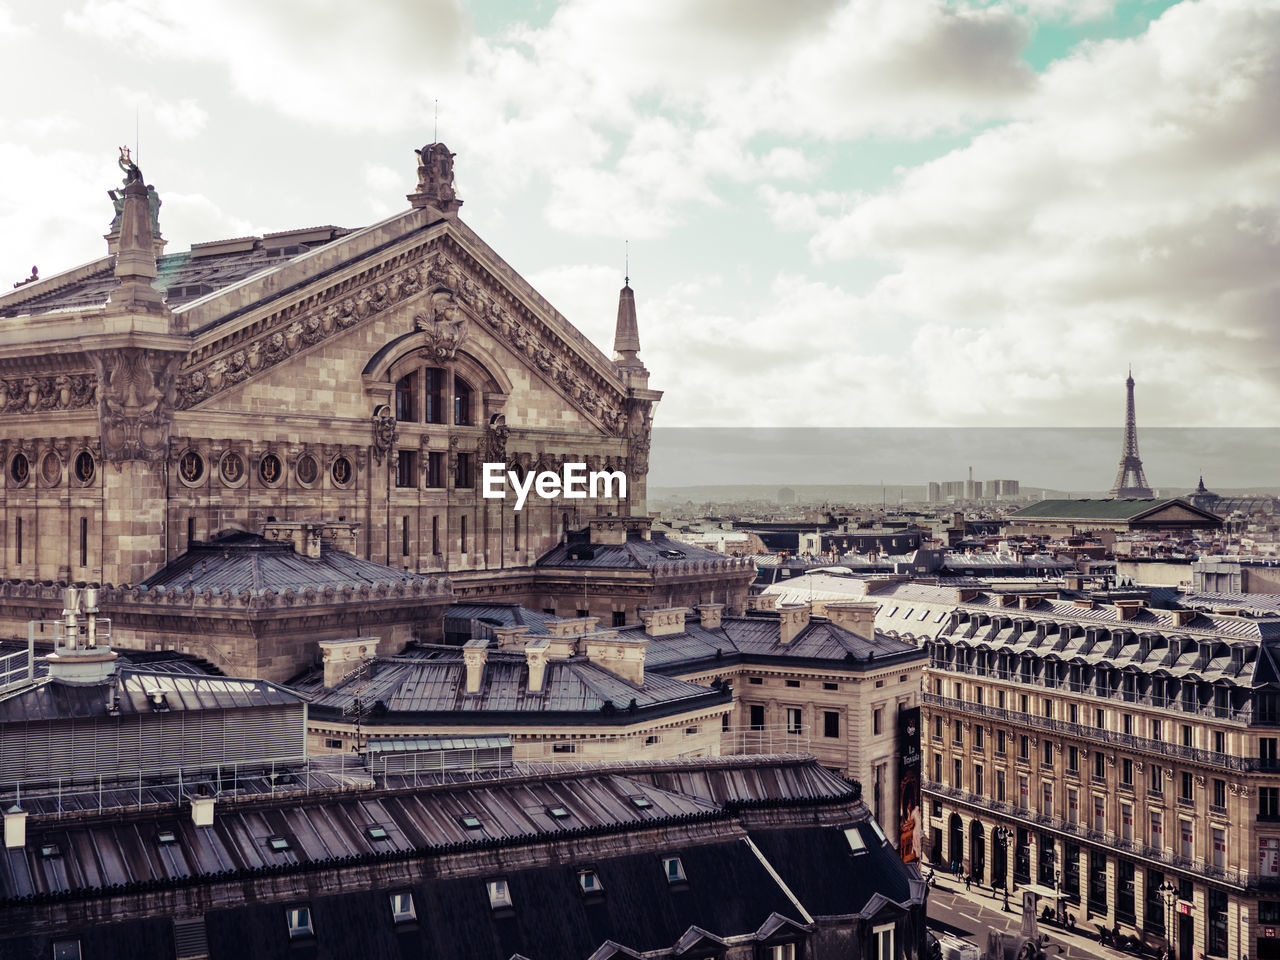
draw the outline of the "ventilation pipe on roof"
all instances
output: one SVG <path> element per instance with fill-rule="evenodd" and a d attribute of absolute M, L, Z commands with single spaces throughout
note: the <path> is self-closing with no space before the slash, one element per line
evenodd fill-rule
<path fill-rule="evenodd" d="M 16 804 L 4 812 L 4 832 L 5 848 L 10 849 L 18 849 L 25 846 L 26 838 L 26 822 L 28 814 Z"/>
<path fill-rule="evenodd" d="M 205 827 L 212 826 L 214 821 L 215 799 L 211 797 L 191 797 L 191 803 L 192 821 L 196 827 Z"/>

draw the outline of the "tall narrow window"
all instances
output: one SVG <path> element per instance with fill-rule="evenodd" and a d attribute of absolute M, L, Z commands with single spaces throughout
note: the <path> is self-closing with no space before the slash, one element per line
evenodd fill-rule
<path fill-rule="evenodd" d="M 399 450 L 397 456 L 395 485 L 399 488 L 411 488 L 416 486 L 417 462 L 415 451 Z"/>
<path fill-rule="evenodd" d="M 442 488 L 446 486 L 445 475 L 445 453 L 441 451 L 430 451 L 427 455 L 427 486 L 431 488 Z"/>
<path fill-rule="evenodd" d="M 432 553 L 436 555 L 440 554 L 439 519 L 438 515 L 432 516 Z"/>
<path fill-rule="evenodd" d="M 460 552 L 464 554 L 468 552 L 467 522 L 467 518 L 465 515 L 460 518 Z"/>
<path fill-rule="evenodd" d="M 462 489 L 467 489 L 473 487 L 472 454 L 468 453 L 459 453 L 457 456 L 457 466 L 455 478 L 455 487 Z"/>
<path fill-rule="evenodd" d="M 455 376 L 454 385 L 454 425 L 469 425 L 473 423 L 473 390 L 463 380 Z"/>
<path fill-rule="evenodd" d="M 407 557 L 410 555 L 410 517 L 406 515 L 402 517 L 402 556 Z"/>
<path fill-rule="evenodd" d="M 513 513 L 513 546 L 516 550 L 520 549 L 520 515 Z"/>
<path fill-rule="evenodd" d="M 428 423 L 441 424 L 445 423 L 444 394 L 445 370 L 438 368 L 428 368 L 424 370 L 425 400 L 424 421 Z"/>
<path fill-rule="evenodd" d="M 84 517 L 80 517 L 80 560 L 79 565 L 85 568 L 88 564 L 88 519 Z"/>
<path fill-rule="evenodd" d="M 408 374 L 398 381 L 395 388 L 395 408 L 397 421 L 416 421 L 416 409 L 417 375 L 416 371 Z"/>
<path fill-rule="evenodd" d="M 15 533 L 16 561 L 20 565 L 23 561 L 23 519 L 21 517 L 16 518 Z"/>

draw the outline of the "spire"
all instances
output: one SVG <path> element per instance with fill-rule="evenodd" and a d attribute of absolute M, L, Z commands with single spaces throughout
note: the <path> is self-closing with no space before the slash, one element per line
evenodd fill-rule
<path fill-rule="evenodd" d="M 157 276 L 156 252 L 150 196 L 139 169 L 129 156 L 128 147 L 121 147 L 120 164 L 126 175 L 124 189 L 118 192 L 120 203 L 118 240 L 116 245 L 114 272 L 117 286 L 110 292 L 108 309 L 148 312 L 164 311 L 163 298 L 151 284 Z"/>
<path fill-rule="evenodd" d="M 1129 374 L 1126 381 L 1126 424 L 1121 456 L 1116 480 L 1110 493 L 1112 498 L 1148 498 L 1152 496 L 1152 492 L 1148 485 L 1138 449 L 1134 395 L 1135 383 L 1130 365 Z"/>
<path fill-rule="evenodd" d="M 620 370 L 639 371 L 645 370 L 643 363 L 638 357 L 640 346 L 634 292 L 629 285 L 629 276 L 620 292 L 614 344 L 615 364 Z"/>

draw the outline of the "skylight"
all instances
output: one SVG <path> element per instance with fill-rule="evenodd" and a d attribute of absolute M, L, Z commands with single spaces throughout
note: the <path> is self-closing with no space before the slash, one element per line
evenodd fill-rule
<path fill-rule="evenodd" d="M 648 809 L 652 807 L 652 803 L 645 797 L 641 795 L 634 795 L 629 798 L 632 804 L 639 809 Z"/>
<path fill-rule="evenodd" d="M 578 876 L 578 880 L 583 893 L 590 894 L 603 892 L 603 886 L 596 871 L 588 869 L 579 871 Z"/>
<path fill-rule="evenodd" d="M 459 823 L 465 828 L 469 830 L 476 830 L 482 828 L 482 822 L 478 817 L 473 814 L 465 814 L 459 817 Z"/>
<path fill-rule="evenodd" d="M 887 837 L 885 835 L 879 824 L 875 819 L 871 819 L 869 822 L 872 829 L 880 841 L 882 845 L 888 843 Z"/>
<path fill-rule="evenodd" d="M 844 830 L 845 837 L 854 855 L 866 852 L 866 845 L 860 831 L 855 827 L 851 827 Z"/>
<path fill-rule="evenodd" d="M 290 844 L 287 838 L 280 836 L 274 836 L 267 839 L 268 844 L 273 851 L 278 852 L 286 851 L 290 849 Z"/>
<path fill-rule="evenodd" d="M 508 884 L 504 878 L 487 881 L 486 886 L 490 902 L 491 908 L 495 910 L 513 906 Z"/>
<path fill-rule="evenodd" d="M 548 814 L 553 818 L 558 820 L 568 818 L 570 815 L 569 811 L 563 806 L 552 806 L 547 809 Z"/>
<path fill-rule="evenodd" d="M 177 839 L 176 832 L 170 829 L 162 829 L 157 834 L 157 843 L 163 845 L 168 845 L 176 843 Z"/>
<path fill-rule="evenodd" d="M 366 828 L 367 836 L 372 840 L 379 841 L 388 839 L 389 836 L 385 828 L 376 824 L 372 824 Z"/>
<path fill-rule="evenodd" d="M 680 858 L 676 857 L 672 857 L 663 859 L 664 869 L 668 882 L 672 884 L 678 883 L 686 881 L 686 876 Z"/>

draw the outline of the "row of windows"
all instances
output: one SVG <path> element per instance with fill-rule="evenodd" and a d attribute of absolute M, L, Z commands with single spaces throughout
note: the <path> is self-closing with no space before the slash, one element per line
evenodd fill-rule
<path fill-rule="evenodd" d="M 395 389 L 395 416 L 398 421 L 437 424 L 446 424 L 447 399 L 446 388 L 448 380 L 447 371 L 440 368 L 424 368 L 409 373 L 397 381 Z M 474 424 L 474 389 L 464 380 L 456 375 L 453 379 L 453 424 L 462 426 Z"/>
<path fill-rule="evenodd" d="M 21 564 L 25 562 L 24 521 L 22 517 L 15 517 L 13 525 L 13 540 L 16 564 Z M 86 567 L 88 563 L 88 518 L 80 517 L 78 527 L 79 532 L 78 547 L 79 567 Z"/>
<path fill-rule="evenodd" d="M 64 463 L 60 455 L 52 449 L 45 452 L 39 461 L 39 478 L 43 486 L 50 487 L 58 485 L 62 478 Z M 71 477 L 78 486 L 90 486 L 96 475 L 96 464 L 93 456 L 88 450 L 82 450 L 76 454 L 72 461 Z M 13 488 L 21 488 L 27 486 L 33 474 L 31 461 L 25 453 L 17 452 L 11 457 L 8 467 L 8 485 Z"/>

